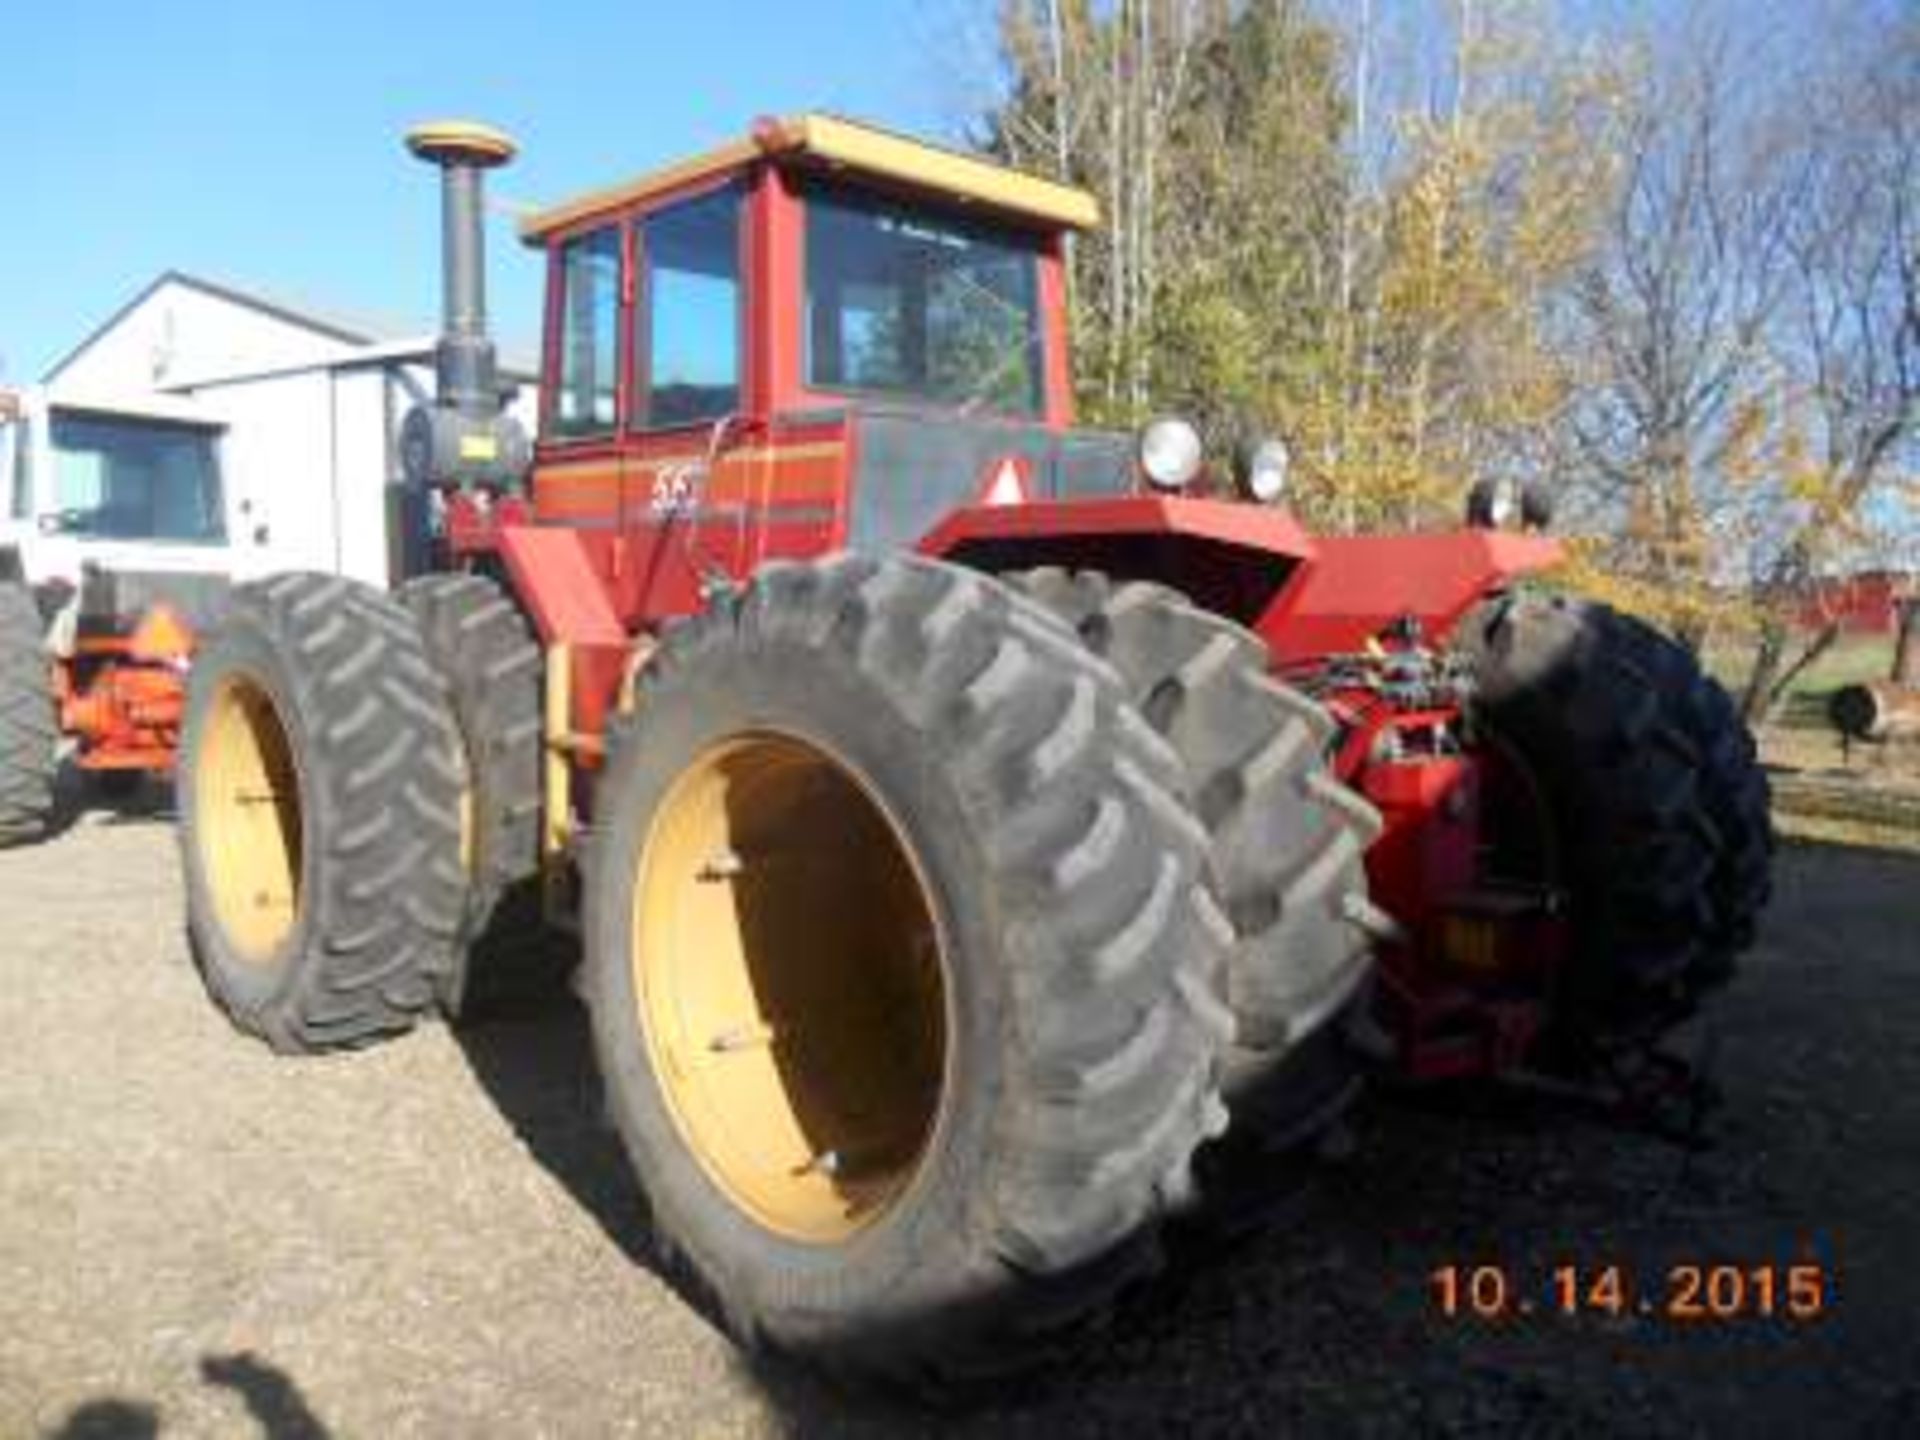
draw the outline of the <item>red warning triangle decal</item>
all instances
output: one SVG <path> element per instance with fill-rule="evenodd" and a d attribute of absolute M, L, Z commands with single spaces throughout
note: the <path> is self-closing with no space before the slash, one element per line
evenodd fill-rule
<path fill-rule="evenodd" d="M 1019 456 L 1008 456 L 991 463 L 986 471 L 986 481 L 981 492 L 980 503 L 986 506 L 1006 506 L 1026 503 L 1030 498 L 1030 462 Z"/>

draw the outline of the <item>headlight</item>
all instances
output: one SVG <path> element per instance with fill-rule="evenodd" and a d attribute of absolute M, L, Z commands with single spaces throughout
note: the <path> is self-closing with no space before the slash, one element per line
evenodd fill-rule
<path fill-rule="evenodd" d="M 1529 480 L 1522 487 L 1520 503 L 1521 520 L 1523 528 L 1534 531 L 1546 531 L 1551 524 L 1555 506 L 1555 496 L 1543 481 Z"/>
<path fill-rule="evenodd" d="M 1242 469 L 1243 485 L 1251 498 L 1263 504 L 1273 504 L 1285 491 L 1290 465 L 1290 453 L 1285 443 L 1277 438 L 1268 438 L 1254 445 L 1244 458 Z"/>
<path fill-rule="evenodd" d="M 1139 442 L 1139 464 L 1151 484 L 1163 490 L 1178 491 L 1191 484 L 1200 474 L 1204 456 L 1200 436 L 1192 423 L 1177 417 L 1162 417 L 1149 422 L 1141 432 Z"/>
<path fill-rule="evenodd" d="M 1468 526 L 1486 529 L 1505 529 L 1520 515 L 1520 489 L 1510 477 L 1497 479 L 1486 479 L 1475 483 L 1469 492 L 1466 508 Z"/>

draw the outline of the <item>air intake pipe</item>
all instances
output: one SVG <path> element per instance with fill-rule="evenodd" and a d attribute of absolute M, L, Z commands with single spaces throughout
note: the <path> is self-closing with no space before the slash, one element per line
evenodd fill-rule
<path fill-rule="evenodd" d="M 467 122 L 439 121 L 417 126 L 406 134 L 407 148 L 417 157 L 439 167 L 442 177 L 443 322 L 436 350 L 436 397 L 432 404 L 415 406 L 404 420 L 400 440 L 401 464 L 412 484 L 471 489 L 518 487 L 530 461 L 530 445 L 521 425 L 505 413 L 495 351 L 486 323 L 483 224 L 484 171 L 507 163 L 517 151 L 512 139 L 495 129 Z"/>

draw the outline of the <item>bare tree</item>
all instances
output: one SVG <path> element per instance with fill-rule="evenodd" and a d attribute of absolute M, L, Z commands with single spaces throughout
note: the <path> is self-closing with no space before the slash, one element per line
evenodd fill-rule
<path fill-rule="evenodd" d="M 1859 554 L 1874 504 L 1895 481 L 1920 425 L 1920 22 L 1908 22 L 1857 70 L 1833 82 L 1806 128 L 1807 141 L 1798 161 L 1801 198 L 1785 228 L 1784 250 L 1791 291 L 1780 342 L 1800 381 L 1789 398 L 1801 416 L 1795 437 L 1800 466 L 1782 506 L 1781 532 L 1760 574 L 1759 597 L 1768 610 L 1743 702 L 1750 720 L 1768 715 L 1808 663 L 1819 640 L 1792 655 L 1787 610 L 1826 570 Z"/>
<path fill-rule="evenodd" d="M 1668 619 L 1696 645 L 1705 631 L 1703 606 L 1684 602 L 1719 583 L 1709 528 L 1732 513 L 1711 500 L 1715 482 L 1743 431 L 1741 403 L 1759 381 L 1769 329 L 1786 291 L 1780 259 L 1785 217 L 1797 202 L 1777 152 L 1756 145 L 1734 120 L 1735 78 L 1726 39 L 1706 36 L 1673 69 L 1646 78 L 1626 134 L 1620 195 L 1605 256 L 1582 276 L 1573 294 L 1575 345 L 1589 357 L 1588 382 L 1568 418 L 1582 474 L 1580 501 L 1612 537 L 1608 563 L 1675 600 Z"/>

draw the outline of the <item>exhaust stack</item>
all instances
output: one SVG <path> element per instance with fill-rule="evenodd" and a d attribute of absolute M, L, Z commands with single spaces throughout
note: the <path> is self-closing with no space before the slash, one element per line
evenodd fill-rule
<path fill-rule="evenodd" d="M 423 485 L 502 488 L 517 486 L 530 459 L 527 437 L 517 421 L 504 414 L 495 348 L 487 328 L 484 255 L 484 171 L 506 164 L 517 153 L 515 143 L 501 131 L 470 122 L 437 120 L 415 127 L 404 137 L 411 154 L 440 168 L 442 191 L 443 320 L 436 351 L 436 398 L 432 405 L 417 406 L 407 415 L 400 441 L 402 466 L 409 481 Z"/>

